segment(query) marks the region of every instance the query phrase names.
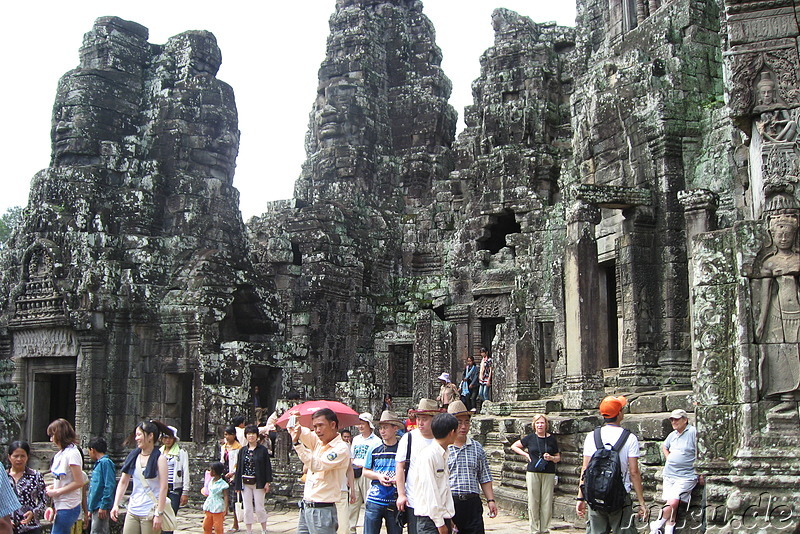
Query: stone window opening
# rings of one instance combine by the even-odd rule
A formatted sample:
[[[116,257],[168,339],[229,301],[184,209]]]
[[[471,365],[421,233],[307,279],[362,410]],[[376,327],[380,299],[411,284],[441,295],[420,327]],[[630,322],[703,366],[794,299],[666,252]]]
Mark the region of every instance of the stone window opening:
[[[302,266],[302,254],[300,250],[299,244],[295,242],[291,242],[292,258],[292,264],[298,266]]]
[[[502,248],[507,247],[514,249],[508,245],[506,241],[506,235],[521,233],[521,226],[517,221],[513,211],[508,210],[498,215],[491,216],[491,222],[485,228],[485,235],[478,240],[478,250],[487,250],[493,255],[498,253]]]
[[[413,344],[399,344],[389,346],[387,389],[394,397],[411,397],[413,394]]]
[[[262,308],[261,298],[252,286],[242,285],[237,288],[233,295],[233,301],[226,309],[226,315],[220,323],[220,333],[223,341],[258,341],[276,332],[277,327],[266,315]]]
[[[553,385],[553,376],[556,364],[557,354],[555,349],[554,336],[554,321],[540,321],[537,323],[538,335],[538,353],[539,379],[540,387],[548,387]]]

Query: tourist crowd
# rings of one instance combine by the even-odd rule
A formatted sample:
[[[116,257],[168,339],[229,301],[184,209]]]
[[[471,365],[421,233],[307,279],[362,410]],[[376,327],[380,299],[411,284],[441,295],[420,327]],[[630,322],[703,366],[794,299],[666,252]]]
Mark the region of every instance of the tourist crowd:
[[[272,455],[282,419],[303,468],[303,489],[297,534],[354,534],[363,512],[363,533],[413,534],[484,533],[484,500],[490,517],[498,514],[487,456],[481,444],[469,436],[472,420],[482,402],[490,400],[493,363],[484,348],[479,366],[470,356],[466,361],[461,386],[453,384],[447,371],[438,377],[441,387],[437,400],[422,398],[403,420],[394,410],[392,395],[385,394],[379,418],[367,413],[358,414],[357,434],[339,426],[339,414],[327,407],[315,411],[306,427],[297,422],[299,395],[294,393],[259,426],[265,414],[256,388],[253,403],[257,417],[255,425],[238,416],[223,432],[218,457],[206,467],[203,489],[204,533],[224,534],[224,519],[231,512],[233,533],[244,523],[246,534],[251,534],[255,523],[267,532],[266,496],[272,482]],[[178,509],[187,504],[190,485],[189,454],[181,447],[177,428],[155,421],[139,422],[125,443],[133,448],[121,465],[119,482],[103,437],[91,437],[86,449],[93,466],[90,478],[84,470],[85,458],[72,424],[59,418],[48,426],[47,433],[56,449],[50,468],[54,481],[47,486],[41,474],[28,466],[32,450],[26,441],[14,441],[8,448],[8,477],[0,476],[0,534],[40,534],[42,520],[52,523],[53,534],[79,533],[87,522],[92,534],[109,534],[110,522],[120,520],[122,502],[132,485],[125,507],[123,534],[173,533]],[[621,426],[627,401],[624,397],[606,397],[598,409],[606,424],[586,435],[576,513],[587,519],[587,533],[635,533],[634,514],[645,520],[644,497],[638,463],[639,439]],[[530,534],[549,533],[553,509],[553,495],[561,454],[545,413],[532,417],[532,432],[511,444],[511,450],[525,458]],[[664,443],[664,507],[650,526],[651,533],[673,534],[680,502],[686,502],[698,479],[693,466],[696,453],[696,433],[683,409],[669,414],[674,430]],[[639,510],[634,510],[629,491],[634,490]],[[618,504],[611,504],[615,490]]]

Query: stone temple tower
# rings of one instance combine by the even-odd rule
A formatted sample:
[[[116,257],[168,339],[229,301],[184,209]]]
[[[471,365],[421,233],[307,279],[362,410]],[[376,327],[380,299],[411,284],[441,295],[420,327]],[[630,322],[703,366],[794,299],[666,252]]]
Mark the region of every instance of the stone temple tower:
[[[202,444],[217,433],[217,426],[242,409],[253,374],[258,376],[267,392],[281,377],[265,344],[280,329],[269,303],[269,281],[257,281],[248,260],[246,236],[238,209],[238,193],[232,184],[239,137],[233,89],[215,77],[222,58],[213,34],[197,30],[172,37],[164,46],[149,44],[147,28],[113,17],[104,17],[85,35],[78,67],[61,77],[53,110],[51,164],[35,176],[23,222],[2,254],[2,357],[13,362],[13,405],[22,434],[33,441],[47,441],[45,430],[50,420],[61,416],[75,422],[81,436],[106,435],[115,446],[142,418],[160,418],[178,427],[182,439]]]

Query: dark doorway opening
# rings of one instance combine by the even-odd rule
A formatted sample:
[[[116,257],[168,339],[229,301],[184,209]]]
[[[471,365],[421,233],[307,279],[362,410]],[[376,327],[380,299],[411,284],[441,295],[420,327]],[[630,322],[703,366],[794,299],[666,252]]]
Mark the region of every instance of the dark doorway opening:
[[[604,318],[607,341],[607,361],[602,363],[603,367],[612,368],[619,367],[619,326],[617,289],[616,266],[616,262],[612,260],[600,263],[601,294],[602,296],[601,303],[602,309],[600,310]]]
[[[31,406],[31,435],[33,441],[49,441],[46,431],[48,424],[58,418],[63,418],[75,426],[76,404],[76,372],[66,373],[35,373],[33,388],[33,402]]]
[[[277,402],[281,395],[282,369],[268,366],[251,366],[251,385],[250,390],[251,394],[249,400],[253,413],[249,415],[255,415],[255,387],[258,386],[259,397],[260,403],[264,411],[263,418],[263,423],[270,416],[275,409]]]
[[[192,415],[194,382],[194,373],[170,373],[165,376],[166,383],[165,400],[165,423],[177,427],[179,436],[182,441],[193,441]]]
[[[492,344],[497,332],[497,326],[505,322],[505,318],[483,318],[480,320],[481,324],[481,346],[485,347],[491,356],[493,357],[492,350]],[[476,357],[476,363],[480,363],[478,351],[481,347],[476,347],[473,355]]]

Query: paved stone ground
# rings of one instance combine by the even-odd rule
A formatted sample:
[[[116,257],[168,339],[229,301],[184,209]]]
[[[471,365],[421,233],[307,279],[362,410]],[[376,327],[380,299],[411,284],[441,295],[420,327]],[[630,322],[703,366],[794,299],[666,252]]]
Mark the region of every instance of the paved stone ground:
[[[296,532],[298,517],[297,507],[286,506],[269,512],[268,525],[268,534],[292,534]],[[528,520],[506,514],[501,510],[497,518],[484,517],[487,533],[498,534],[518,534],[528,532]],[[202,534],[202,528],[203,512],[198,508],[192,506],[179,510],[178,519],[178,528],[175,532],[186,532],[196,534]],[[551,533],[576,534],[584,532],[583,530],[577,530],[567,523],[554,521],[551,527]],[[228,516],[225,521],[226,533],[230,532],[232,521]],[[256,524],[253,529],[253,534],[261,534],[260,525]],[[240,527],[240,533],[245,534],[243,523]],[[360,524],[356,533],[363,534]]]

